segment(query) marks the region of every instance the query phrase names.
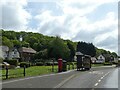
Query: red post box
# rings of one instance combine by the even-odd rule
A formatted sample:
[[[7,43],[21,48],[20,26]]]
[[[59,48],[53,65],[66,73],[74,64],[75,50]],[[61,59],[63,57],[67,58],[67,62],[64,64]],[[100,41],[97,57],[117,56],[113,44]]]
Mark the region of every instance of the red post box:
[[[58,72],[62,72],[62,59],[60,59],[62,58],[58,59]]]

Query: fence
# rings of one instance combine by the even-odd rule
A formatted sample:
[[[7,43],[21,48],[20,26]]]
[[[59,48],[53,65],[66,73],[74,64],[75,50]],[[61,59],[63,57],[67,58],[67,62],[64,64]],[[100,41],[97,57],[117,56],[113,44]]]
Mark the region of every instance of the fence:
[[[9,69],[6,65],[5,72],[5,74],[1,74],[3,75],[1,76],[6,78],[4,79],[8,79],[9,76],[19,75],[17,74],[24,76],[25,78],[26,72],[26,67],[24,65],[23,70],[23,72],[21,73],[17,73],[9,74]],[[14,70],[15,70],[15,69],[14,68]]]
[[[16,78],[20,77],[31,76],[33,76],[45,74],[53,73],[57,73],[58,71],[58,66],[56,65],[53,65],[49,66],[33,66],[26,68],[24,65],[24,68],[12,69],[7,68],[9,67],[4,68],[6,69],[1,71],[3,72],[2,75],[2,79],[14,78],[18,77]],[[76,69],[76,66],[74,65],[75,66],[71,65],[67,65],[67,70]]]

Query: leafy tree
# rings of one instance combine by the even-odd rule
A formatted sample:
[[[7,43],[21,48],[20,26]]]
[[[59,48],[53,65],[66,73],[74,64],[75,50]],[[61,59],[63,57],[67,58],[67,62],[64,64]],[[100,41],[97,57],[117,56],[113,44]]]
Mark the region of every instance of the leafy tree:
[[[16,40],[12,40],[14,47],[20,48],[21,46],[21,45],[20,41]]]
[[[30,44],[28,42],[24,41],[20,42],[22,43],[22,47],[30,47]]]
[[[69,50],[70,48],[70,61],[73,61],[75,53],[75,50],[73,45],[69,42],[67,43]]]
[[[36,54],[35,55],[35,59],[48,59],[48,53],[47,49],[40,51]]]
[[[96,55],[96,50],[95,46],[91,43],[82,42],[78,42],[77,49],[77,51],[79,51],[84,54],[92,56],[92,57]]]
[[[56,37],[52,42],[51,40],[50,47],[48,49],[48,54],[49,58],[55,58],[57,61],[58,58],[62,58],[68,60],[70,53],[70,51],[66,44],[65,45],[62,39],[59,38],[61,37]]]
[[[111,53],[115,58],[119,56],[114,52]]]
[[[3,36],[2,39],[2,44],[9,47],[13,47],[13,43],[6,37]]]

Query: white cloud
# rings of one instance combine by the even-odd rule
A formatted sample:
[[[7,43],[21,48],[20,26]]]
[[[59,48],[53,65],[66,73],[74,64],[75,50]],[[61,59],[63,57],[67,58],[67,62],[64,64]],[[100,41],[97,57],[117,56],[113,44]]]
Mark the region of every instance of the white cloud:
[[[117,21],[116,12],[110,11],[106,12],[106,14],[100,19],[102,20],[91,21],[88,15],[92,13],[100,7],[101,5],[108,4],[116,3],[116,6],[118,1],[119,0],[60,0],[54,1],[56,5],[56,8],[60,8],[62,12],[60,15],[56,15],[53,13],[59,13],[59,11],[57,12],[52,12],[55,10],[52,10],[44,8],[40,10],[36,10],[36,12],[40,11],[39,14],[32,18],[35,20],[37,20],[38,23],[36,29],[29,27],[28,26],[29,20],[31,17],[30,13],[23,7],[27,6],[27,1],[25,0],[21,0],[18,4],[18,1],[14,0],[14,2],[7,3],[9,2],[6,1],[2,2],[4,7],[3,16],[3,28],[17,29],[24,29],[29,28],[28,32],[29,31],[39,32],[42,33],[46,35],[59,35],[63,38],[66,39],[70,39],[75,41],[82,40],[89,42],[92,42],[99,47],[105,48],[106,49],[113,50],[117,51],[116,47],[117,41],[118,40],[117,37],[118,33],[117,32]],[[113,43],[109,40],[114,40],[115,42]],[[98,14],[102,14],[101,12]],[[48,7],[49,9],[49,4]]]
[[[2,27],[0,27],[1,28],[6,29],[19,30],[23,30],[24,28],[24,31],[27,27],[28,22],[29,24],[29,20],[31,17],[30,13],[27,12],[24,7],[27,5],[27,1],[25,0],[21,0],[17,1],[19,0],[15,0],[7,1],[9,0],[5,0],[1,2],[0,8],[2,8],[2,14],[1,15],[3,16],[0,16],[0,20],[2,20]]]

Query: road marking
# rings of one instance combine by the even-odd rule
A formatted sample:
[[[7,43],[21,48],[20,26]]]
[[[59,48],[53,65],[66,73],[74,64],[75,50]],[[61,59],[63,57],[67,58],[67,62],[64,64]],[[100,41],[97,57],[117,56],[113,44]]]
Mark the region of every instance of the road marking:
[[[105,76],[101,77],[101,79],[105,78],[103,77]]]
[[[97,83],[93,86],[97,86],[99,84]]]
[[[14,82],[26,80],[31,79],[44,77],[56,75],[62,74],[66,74],[72,71],[73,71],[75,70],[70,70],[66,72],[63,72],[55,74],[51,74],[47,75],[37,76],[25,78],[14,80],[10,81],[6,81],[1,83],[0,84],[5,84]]]
[[[101,80],[98,80],[98,82],[101,82]]]
[[[76,75],[73,75],[69,77],[56,86],[53,88],[59,88],[63,85],[68,81],[74,77]]]

